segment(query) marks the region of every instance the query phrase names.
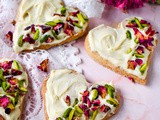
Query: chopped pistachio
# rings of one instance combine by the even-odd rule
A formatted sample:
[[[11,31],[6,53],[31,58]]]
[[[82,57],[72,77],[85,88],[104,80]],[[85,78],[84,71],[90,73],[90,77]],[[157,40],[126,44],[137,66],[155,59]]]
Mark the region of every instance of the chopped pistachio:
[[[68,117],[70,112],[71,112],[72,108],[69,108],[64,112],[63,117],[66,118]]]
[[[144,55],[136,53],[134,53],[135,57],[138,58],[144,58]]]
[[[52,30],[52,34],[58,41],[59,39],[59,38],[55,32],[56,31]]]
[[[78,98],[75,98],[74,102],[72,106],[73,108],[78,102]]]
[[[108,99],[110,100],[106,100],[106,102],[114,106],[115,108],[118,104],[117,101],[112,98]]]
[[[75,106],[75,109],[78,113],[83,114],[83,110],[78,106]]]
[[[27,92],[27,89],[24,87],[20,86],[19,89],[23,92]]]
[[[134,19],[139,28],[142,29],[143,28],[138,18],[135,17]]]
[[[132,48],[130,48],[127,50],[127,54],[131,53],[132,52]]]
[[[92,97],[92,101],[96,99],[98,97],[98,93],[97,89],[93,89],[91,92]]]
[[[142,65],[139,70],[140,70],[140,71],[143,75],[146,70],[148,66],[148,64],[146,63]]]
[[[83,27],[78,24],[79,23],[73,22],[73,26],[74,25],[79,28],[81,28]]]
[[[2,82],[2,87],[5,92],[6,92],[6,91],[10,86],[11,85],[6,82]]]
[[[106,84],[105,86],[107,90],[109,95],[110,95],[110,97],[114,98],[114,94],[115,90],[111,85]]]
[[[69,119],[67,120],[72,120],[75,110],[73,108],[69,114]]]
[[[98,113],[98,110],[95,110],[93,113],[91,120],[95,120],[96,117]]]
[[[126,36],[130,41],[132,39],[131,32],[128,30],[127,29]]]
[[[82,22],[83,24],[87,21],[82,17],[84,16],[80,13],[78,14],[77,15],[79,22]]]
[[[19,63],[15,60],[14,59],[12,64],[14,68],[14,69],[19,70],[20,70],[20,68]]]
[[[58,19],[59,20],[49,21],[46,23],[45,24],[49,26],[55,26],[62,21]]]
[[[18,40],[18,46],[21,47],[22,47],[24,43],[23,38],[24,34],[23,36],[22,34]]]
[[[137,39],[136,37],[134,41],[137,45],[139,42],[138,37]]]
[[[37,40],[39,37],[40,32],[39,29],[37,29],[33,37],[34,40]]]
[[[64,5],[61,9],[61,14],[64,15],[65,15],[66,11],[66,7]]]
[[[48,39],[49,35],[45,35],[40,41],[42,43],[46,41]]]

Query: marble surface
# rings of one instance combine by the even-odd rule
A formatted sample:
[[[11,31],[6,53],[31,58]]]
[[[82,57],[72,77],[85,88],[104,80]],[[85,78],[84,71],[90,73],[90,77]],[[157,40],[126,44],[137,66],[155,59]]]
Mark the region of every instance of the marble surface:
[[[106,68],[105,68],[92,60],[87,54],[84,47],[84,43],[85,37],[84,37],[79,40],[73,45],[80,49],[80,52],[79,57],[81,57],[83,62],[80,66],[83,70],[84,75],[85,75],[89,82],[110,81],[112,81],[121,93],[122,105],[119,111],[115,116],[110,119],[113,120],[156,120],[160,119],[160,54],[159,52],[160,48],[159,43],[155,50],[154,55],[153,53],[152,63],[150,67],[148,77],[148,81],[147,85],[142,85],[135,83],[134,83],[128,79]],[[145,3],[145,7],[128,11],[128,13],[124,13],[114,8],[106,7],[102,17],[102,19],[96,18],[91,18],[90,21],[90,25],[89,29],[91,29],[96,26],[103,23],[104,24],[114,27],[125,18],[131,16],[138,16],[142,17],[150,22],[156,30],[160,32],[160,6],[154,6],[146,4]],[[158,37],[160,38],[159,34]]]

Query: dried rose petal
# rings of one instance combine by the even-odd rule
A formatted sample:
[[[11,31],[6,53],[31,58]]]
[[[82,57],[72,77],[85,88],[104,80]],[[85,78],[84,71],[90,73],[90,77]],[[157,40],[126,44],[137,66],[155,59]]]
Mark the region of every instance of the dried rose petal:
[[[107,94],[106,88],[103,86],[98,86],[98,91],[99,95],[103,98],[105,98]]]
[[[13,85],[6,91],[8,93],[12,93],[16,91],[18,88],[18,86],[17,85]],[[16,95],[13,94],[12,96],[14,97]]]
[[[6,61],[2,63],[0,63],[0,68],[3,68],[4,70],[11,69],[12,65],[12,62],[14,61]]]
[[[87,97],[86,96],[82,96],[82,103],[87,103]]]
[[[54,13],[53,16],[66,16],[61,14],[55,13]]]
[[[11,69],[11,75],[15,76],[23,74],[22,73],[22,71],[13,69]]]
[[[78,23],[78,21],[73,20],[69,17],[67,17],[66,21],[73,25],[75,25],[72,23]]]
[[[12,78],[7,81],[12,85],[16,85],[18,82],[19,81],[15,78]]]
[[[94,111],[100,108],[99,107],[99,106],[94,106],[90,109],[93,111]]]
[[[70,98],[67,94],[65,101],[68,106],[70,106],[71,102]]]
[[[84,111],[88,108],[87,105],[83,104],[80,104],[79,107]]]
[[[0,98],[0,106],[4,108],[4,110],[7,106],[9,102],[10,102],[8,97],[4,95],[4,96]]]
[[[88,109],[84,111],[85,118],[88,119],[89,117],[89,109]]]
[[[24,30],[28,30],[32,28],[30,27],[36,26],[33,24],[31,25],[26,27]]]
[[[42,30],[42,32],[43,34],[49,31],[50,29],[51,31],[51,27],[42,25],[36,25],[36,26],[41,28]]]
[[[82,95],[85,96],[89,96],[89,91],[87,90],[85,91],[84,91]]]
[[[140,54],[144,53],[144,47],[140,46],[138,46],[138,48],[136,50],[137,53]]]
[[[134,77],[128,77],[129,80],[135,83],[134,79],[132,78]]]
[[[11,41],[13,41],[13,34],[10,30],[6,35],[6,38]]]
[[[129,60],[128,63],[128,69],[135,70],[135,69],[137,65],[137,63],[133,60]]]
[[[125,26],[131,28],[137,27],[139,26],[135,23],[130,23]]]
[[[142,65],[143,64],[143,60],[141,59],[137,59],[135,60],[138,65]]]
[[[111,108],[110,107],[103,104],[100,108],[100,112],[104,112],[104,113],[108,112]]]
[[[89,98],[87,98],[87,103],[88,107],[91,107],[91,102]]]
[[[33,24],[31,27],[31,33],[33,33],[33,35],[36,31],[35,26]]]
[[[144,39],[144,35],[136,28],[133,28],[134,31],[137,38],[140,39]]]
[[[65,25],[63,23],[59,23],[52,29],[54,29],[56,34],[58,35],[60,31],[63,27]]]
[[[99,106],[100,104],[100,100],[98,98],[97,100],[95,100],[91,103],[95,106]]]
[[[77,14],[81,11],[77,11],[75,12],[70,12],[69,15],[72,16],[77,16]]]
[[[28,33],[27,36],[23,39],[25,42],[29,42],[30,44],[34,44],[35,42],[36,41],[32,38],[31,37]]]
[[[8,70],[4,70],[3,73],[4,76],[6,76],[10,75],[10,72]]]
[[[66,23],[64,27],[64,33],[65,33],[70,36],[74,35],[73,34],[74,27]]]
[[[50,60],[47,59],[43,60],[40,64],[40,66],[37,66],[37,68],[44,72],[48,72],[48,68],[47,64],[48,66],[48,61]]]
[[[54,38],[50,36],[49,36],[47,40],[44,42],[49,43],[53,42]]]

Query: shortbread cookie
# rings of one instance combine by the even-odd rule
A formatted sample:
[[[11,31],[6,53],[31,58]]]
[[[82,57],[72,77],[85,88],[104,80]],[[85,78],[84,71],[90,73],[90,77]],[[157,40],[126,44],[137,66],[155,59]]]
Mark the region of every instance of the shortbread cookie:
[[[105,120],[112,116],[112,115],[116,114],[120,106],[120,98],[119,94],[115,88],[110,84],[94,84],[90,85],[86,80],[84,76],[72,70],[64,69],[60,69],[62,70],[53,70],[46,80],[44,82],[42,90],[42,94],[44,101],[44,106],[45,116],[46,120],[87,120],[85,119],[92,120]]]
[[[86,15],[79,10],[80,9],[65,6],[62,0],[22,0],[22,1],[19,7],[17,17],[15,30],[13,36],[13,48],[16,53],[19,53],[23,51],[30,51],[38,49],[48,49],[54,46],[60,45],[71,41],[77,39],[85,34],[86,31],[88,26],[88,19]]]
[[[137,82],[142,84],[146,84],[147,80],[147,73],[151,60],[152,54],[154,50],[154,48],[157,44],[157,34],[150,23],[142,18],[136,17],[132,17],[124,20],[120,23],[118,28],[116,29],[108,26],[102,25],[99,26],[91,30],[86,38],[85,42],[85,46],[86,50],[91,57],[96,61],[102,65],[108,68]]]
[[[21,118],[22,109],[23,105],[23,101],[25,96],[25,94],[27,91],[28,82],[28,78],[27,74],[19,62],[15,60],[3,59],[1,59],[0,62],[0,120],[20,120]]]

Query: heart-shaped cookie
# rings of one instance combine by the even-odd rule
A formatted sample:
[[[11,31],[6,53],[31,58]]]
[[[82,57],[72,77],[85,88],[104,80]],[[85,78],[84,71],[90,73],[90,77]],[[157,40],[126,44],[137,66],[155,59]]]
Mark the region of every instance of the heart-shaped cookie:
[[[86,38],[85,42],[85,46],[86,50],[91,57],[96,61],[102,65],[112,70],[133,80],[137,82],[142,84],[146,84],[147,80],[146,81],[147,73],[150,64],[153,51],[157,43],[157,33],[153,29],[151,24],[147,21],[141,18],[136,17],[132,17],[124,20],[120,23],[118,28],[116,29],[108,26],[102,25],[99,26],[91,30]]]
[[[42,94],[44,101],[44,108],[45,112],[46,120],[86,120],[105,120],[107,119],[116,113],[120,106],[120,98],[119,94],[115,88],[110,84],[94,84],[90,85],[86,80],[84,76],[72,70],[65,69],[61,69],[59,70],[53,70],[49,76],[44,82],[42,90]]]
[[[17,17],[15,30],[13,36],[13,48],[16,53],[19,53],[23,51],[31,51],[37,49],[48,49],[51,47],[63,44],[79,38],[80,37],[84,35],[87,29],[88,25],[88,20],[87,16],[78,9],[77,8],[67,7],[64,4],[62,0],[22,0],[22,1],[19,7]]]
[[[1,59],[0,62],[0,120],[17,120],[21,119],[21,114],[23,106],[23,102],[25,95],[25,94],[27,91],[28,82],[28,78],[27,74],[19,62],[15,60],[3,59]]]

